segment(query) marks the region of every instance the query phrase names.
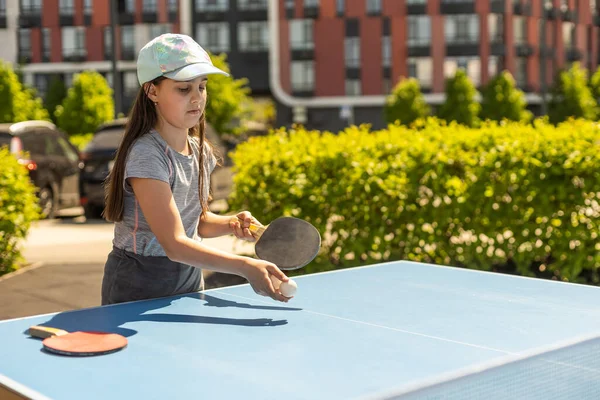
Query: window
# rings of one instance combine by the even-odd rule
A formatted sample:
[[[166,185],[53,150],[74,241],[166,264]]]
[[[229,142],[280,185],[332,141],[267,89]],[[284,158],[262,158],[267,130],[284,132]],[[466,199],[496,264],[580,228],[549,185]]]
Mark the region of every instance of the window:
[[[84,14],[87,15],[92,15],[93,11],[93,0],[84,0]]]
[[[130,25],[121,26],[121,58],[127,60],[131,60],[135,58],[135,51],[134,30],[134,26]]]
[[[31,29],[19,29],[18,45],[19,51],[19,58],[25,61],[29,62],[31,57]]]
[[[268,6],[267,0],[238,0],[238,8],[241,10],[267,10]]]
[[[488,61],[488,74],[490,78],[492,78],[498,75],[502,68],[500,58],[497,56],[489,56]]]
[[[229,7],[229,0],[196,0],[195,3],[196,11],[227,11]]]
[[[504,42],[504,19],[502,14],[488,14],[488,30],[491,43],[492,42],[500,42],[500,43]]]
[[[391,79],[387,78],[383,78],[382,85],[382,93],[385,94],[390,94],[392,90],[392,84]]]
[[[314,91],[314,61],[292,61],[291,66],[291,82],[292,90],[296,92],[299,91]]]
[[[527,59],[523,57],[516,57],[516,64],[515,79],[517,86],[521,88],[525,88],[527,84]]]
[[[345,66],[348,68],[359,68],[361,64],[360,45],[360,37],[345,37]]]
[[[46,97],[46,93],[48,92],[48,76],[43,74],[35,74],[34,78],[33,79],[34,85],[37,92],[37,95],[42,98],[42,99]]]
[[[163,34],[171,32],[171,24],[167,23],[165,24],[154,24],[150,25],[150,39],[152,39]]]
[[[111,59],[112,50],[112,33],[111,28],[110,26],[106,26],[105,28],[104,26],[104,51],[105,59]]]
[[[0,0],[0,16],[6,16],[6,0]]]
[[[457,14],[455,15],[447,15],[445,18],[445,23],[444,27],[446,40],[449,45],[456,44],[477,43],[479,40],[479,18],[477,15],[469,14]]]
[[[59,14],[61,15],[70,16],[74,15],[74,1],[72,0],[59,0]]]
[[[294,9],[295,7],[295,0],[285,0],[285,8],[288,9]]]
[[[409,57],[408,60],[408,73],[409,77],[416,78],[419,82],[421,88],[431,88],[432,83],[433,71],[432,57]]]
[[[591,14],[593,16],[595,16],[597,11],[597,6],[596,1],[598,0],[591,0],[589,1]]]
[[[137,75],[135,71],[126,71],[122,73],[123,84],[123,88],[124,94],[128,97],[132,97],[136,95],[139,88],[139,82],[137,78]]]
[[[68,59],[74,57],[80,58],[81,57],[85,57],[87,54],[85,43],[85,27],[64,27],[61,29],[62,41],[62,52],[63,58]]]
[[[128,13],[135,13],[135,0],[125,0],[125,12]]]
[[[431,21],[429,16],[407,16],[408,22],[408,46],[426,46],[430,44],[431,40]]]
[[[202,45],[206,49],[212,52],[227,52],[230,50],[229,29],[229,24],[225,22],[214,22],[210,23],[198,23],[196,26],[196,41]]]
[[[168,0],[168,11],[171,12],[176,12],[178,9],[178,0]]]
[[[346,79],[345,84],[345,92],[347,96],[357,96],[361,95],[361,81],[357,79]]]
[[[314,48],[313,33],[313,19],[295,19],[290,22],[290,45],[292,50],[309,50]]]
[[[42,28],[42,57],[44,61],[49,61],[51,56],[51,33],[50,28]]]
[[[366,0],[366,10],[368,14],[377,14],[381,13],[382,9],[382,0]]]
[[[266,21],[256,21],[252,22],[241,22],[238,26],[238,42],[240,51],[264,51],[268,50],[268,45],[269,41],[268,34],[268,25]]]
[[[563,22],[562,25],[562,32],[564,47],[566,48],[570,48],[574,47],[575,25],[573,22]]]
[[[471,81],[475,86],[479,86],[481,82],[481,62],[478,56],[472,57],[446,57],[444,64],[444,75],[447,79],[453,77],[458,69],[464,70]]]
[[[420,4],[424,5],[427,4],[427,0],[406,0],[406,4],[410,5],[411,4]]]
[[[157,0],[143,0],[142,11],[148,13],[155,13],[157,10]]]
[[[345,11],[345,0],[336,0],[336,10],[338,15],[343,15]]]
[[[514,42],[518,45],[523,44],[527,44],[527,30],[526,26],[527,22],[524,16],[513,16],[513,26]]]
[[[385,67],[391,67],[392,62],[391,57],[392,59],[391,42],[391,37],[389,36],[384,36],[382,39],[382,66]]]
[[[304,0],[304,7],[311,8],[319,7],[320,0]]]
[[[42,12],[41,11],[42,0],[21,0],[20,3],[21,9],[21,13],[25,15],[38,15]]]

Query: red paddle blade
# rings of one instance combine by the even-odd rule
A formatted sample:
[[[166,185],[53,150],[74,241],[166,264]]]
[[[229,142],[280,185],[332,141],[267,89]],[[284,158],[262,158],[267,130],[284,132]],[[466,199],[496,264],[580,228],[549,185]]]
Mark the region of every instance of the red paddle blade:
[[[60,336],[55,336],[44,339],[42,343],[45,349],[50,352],[63,355],[76,356],[87,356],[107,354],[117,351],[127,346],[127,338],[121,335],[109,333],[97,332],[75,332]]]

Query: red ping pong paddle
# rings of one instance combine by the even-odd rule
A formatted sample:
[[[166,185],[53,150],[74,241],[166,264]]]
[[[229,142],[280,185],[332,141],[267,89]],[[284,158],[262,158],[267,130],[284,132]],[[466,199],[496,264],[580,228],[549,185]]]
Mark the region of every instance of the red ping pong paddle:
[[[306,221],[292,217],[279,217],[266,226],[259,226],[251,223],[249,230],[257,239],[255,246],[255,252],[258,258],[274,263],[280,270],[295,270],[303,267],[312,261],[318,253],[321,245],[321,237],[318,231],[313,225]]]
[[[64,330],[43,326],[31,326],[28,331],[30,336],[44,339],[42,342],[45,350],[56,354],[72,356],[88,356],[108,354],[118,351],[127,346],[128,340],[123,336],[118,334],[101,332],[87,332],[79,331],[70,333]]]

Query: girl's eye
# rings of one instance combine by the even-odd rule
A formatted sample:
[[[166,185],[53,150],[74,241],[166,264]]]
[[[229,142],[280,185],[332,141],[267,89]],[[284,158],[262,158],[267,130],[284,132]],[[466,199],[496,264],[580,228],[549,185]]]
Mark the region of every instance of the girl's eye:
[[[187,93],[189,90],[189,88],[179,88],[179,91],[182,93]]]

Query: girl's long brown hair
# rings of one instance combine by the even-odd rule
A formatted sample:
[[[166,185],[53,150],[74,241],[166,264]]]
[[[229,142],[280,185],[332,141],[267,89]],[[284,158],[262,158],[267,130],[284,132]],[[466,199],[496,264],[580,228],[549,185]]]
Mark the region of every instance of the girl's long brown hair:
[[[104,184],[105,200],[105,208],[102,215],[109,222],[119,222],[123,220],[124,200],[124,179],[126,159],[130,149],[136,139],[149,132],[154,128],[158,120],[158,116],[154,104],[147,95],[146,89],[143,85],[138,92],[127,122],[124,135],[116,154],[114,165]],[[198,188],[202,209],[201,218],[204,218],[208,209],[208,199],[203,197],[203,191],[205,171],[204,152],[207,146],[208,150],[212,149],[205,136],[206,127],[205,112],[203,112],[197,125],[187,131],[189,136],[199,138],[199,169]],[[160,77],[151,82],[156,85],[166,78]]]

